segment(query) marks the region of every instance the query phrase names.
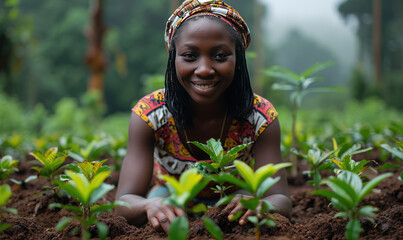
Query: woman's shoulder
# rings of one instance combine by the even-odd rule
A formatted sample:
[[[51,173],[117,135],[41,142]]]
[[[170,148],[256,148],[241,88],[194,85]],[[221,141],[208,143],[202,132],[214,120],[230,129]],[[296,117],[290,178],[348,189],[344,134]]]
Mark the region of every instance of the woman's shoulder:
[[[274,107],[272,103],[268,100],[267,99],[262,97],[255,93],[254,96],[254,102],[253,107],[255,111],[259,112],[264,115],[268,118],[272,120],[274,120],[277,116],[277,112]]]
[[[155,109],[165,105],[164,89],[160,89],[146,95],[140,99],[132,109],[133,112],[136,112],[141,111],[142,114],[146,114],[151,111],[155,110]]]

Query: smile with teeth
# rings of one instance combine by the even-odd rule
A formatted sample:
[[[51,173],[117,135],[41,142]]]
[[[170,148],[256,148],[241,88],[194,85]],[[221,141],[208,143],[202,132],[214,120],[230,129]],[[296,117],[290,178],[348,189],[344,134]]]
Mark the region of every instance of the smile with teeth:
[[[203,89],[207,89],[211,88],[215,86],[215,83],[209,84],[198,84],[194,83],[194,85],[198,88]]]

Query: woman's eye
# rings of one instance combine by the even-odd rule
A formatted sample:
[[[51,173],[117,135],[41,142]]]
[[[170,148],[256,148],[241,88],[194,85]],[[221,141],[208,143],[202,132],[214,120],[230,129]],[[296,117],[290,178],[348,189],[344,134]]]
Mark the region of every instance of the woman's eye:
[[[214,56],[214,60],[222,62],[223,61],[225,61],[228,55],[223,53],[219,53]]]
[[[185,61],[192,61],[196,59],[197,57],[195,54],[191,53],[184,53],[186,54],[182,54],[182,58],[183,57]]]

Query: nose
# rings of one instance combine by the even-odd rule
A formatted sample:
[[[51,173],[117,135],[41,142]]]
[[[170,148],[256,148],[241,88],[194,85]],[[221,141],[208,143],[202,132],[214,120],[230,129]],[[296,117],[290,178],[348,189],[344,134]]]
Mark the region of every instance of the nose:
[[[197,67],[195,70],[195,74],[201,78],[208,78],[212,76],[215,72],[215,71],[210,60],[205,58],[201,58]]]

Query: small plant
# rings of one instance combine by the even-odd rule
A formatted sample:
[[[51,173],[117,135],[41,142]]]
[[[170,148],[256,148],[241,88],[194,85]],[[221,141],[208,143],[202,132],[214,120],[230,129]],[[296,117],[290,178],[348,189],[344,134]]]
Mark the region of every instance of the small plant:
[[[70,157],[74,159],[79,162],[88,161],[94,161],[99,160],[99,159],[106,149],[109,144],[108,141],[104,140],[99,141],[95,140],[92,140],[91,142],[86,145],[86,147],[81,148],[77,147],[77,149],[72,149],[72,150],[68,152]]]
[[[318,188],[321,182],[321,176],[320,171],[325,169],[329,169],[331,163],[328,158],[333,152],[334,151],[328,152],[322,152],[317,146],[313,147],[315,148],[309,149],[307,154],[297,153],[299,152],[294,151],[294,153],[303,158],[307,160],[307,161],[310,165],[310,170],[303,173],[308,175],[308,176],[313,178],[313,180],[309,181],[308,182],[312,183],[315,188]]]
[[[102,172],[106,171],[110,169],[110,166],[106,165],[103,165],[106,160],[101,160],[103,161],[96,161],[88,162],[90,161],[77,162],[77,164],[72,164],[68,167],[77,173],[83,173],[87,179],[87,180],[91,181],[93,177]]]
[[[228,181],[246,190],[253,195],[251,198],[244,198],[239,201],[245,209],[253,210],[254,216],[249,216],[247,219],[255,225],[255,233],[256,239],[260,239],[260,227],[263,225],[274,226],[275,224],[273,220],[265,218],[261,219],[258,218],[259,215],[264,216],[268,210],[274,209],[270,202],[262,199],[265,193],[275,184],[280,180],[280,177],[270,178],[279,170],[291,166],[292,163],[268,164],[261,167],[254,172],[252,168],[242,161],[236,160],[234,162],[239,173],[242,177],[243,181],[235,176],[229,175],[226,177]],[[218,205],[222,203],[230,201],[233,196],[228,196],[228,199],[224,198],[217,203]],[[230,220],[235,220],[241,216],[242,212],[241,211]]]
[[[13,160],[12,156],[9,155],[3,156],[0,161],[0,181],[7,179],[9,176],[11,174],[18,171],[18,167],[19,161],[17,160]]]
[[[347,155],[342,158],[344,159],[338,160],[333,158],[332,160],[339,168],[340,169],[335,169],[336,173],[338,174],[343,171],[349,171],[358,175],[360,175],[370,166],[365,166],[366,164],[370,162],[371,161],[365,160],[363,160],[359,162],[354,161],[351,157],[351,155]]]
[[[63,218],[59,222],[56,227],[57,232],[64,229],[70,221],[74,219],[79,221],[81,223],[82,235],[82,239],[90,239],[90,234],[88,230],[88,226],[96,225],[100,239],[105,239],[108,233],[108,227],[103,223],[98,221],[97,216],[103,212],[110,211],[114,208],[119,205],[130,207],[127,203],[120,201],[115,201],[114,203],[96,204],[95,203],[108,192],[114,188],[114,186],[103,182],[110,175],[110,171],[104,171],[94,175],[90,181],[84,174],[66,170],[65,173],[69,179],[68,181],[56,180],[54,181],[65,192],[80,202],[80,206],[65,205],[58,203],[53,203],[49,205],[49,208],[57,207],[66,209],[76,214],[75,216]]]
[[[297,114],[302,102],[302,98],[306,95],[316,92],[327,92],[331,91],[340,90],[340,88],[330,87],[317,87],[313,88],[310,86],[314,83],[323,81],[323,78],[317,77],[312,77],[312,75],[333,65],[333,62],[325,62],[321,63],[317,63],[309,67],[309,68],[299,75],[289,70],[279,66],[274,66],[265,71],[265,75],[275,78],[279,79],[283,82],[273,84],[272,86],[273,90],[290,91],[290,99],[293,105],[292,116],[291,137],[292,139],[291,148],[296,148],[297,145],[296,140],[296,128]],[[296,162],[297,160],[295,155],[291,155],[291,161],[293,164],[291,171],[291,176],[297,176],[297,166]]]
[[[239,156],[239,152],[250,145],[252,142],[247,144],[239,145],[231,149],[227,152],[225,152],[221,144],[221,141],[212,138],[206,142],[208,144],[202,144],[196,141],[190,142],[195,145],[201,149],[209,155],[213,163],[203,162],[198,162],[194,165],[197,169],[200,166],[207,168],[211,172],[202,171],[207,178],[209,178],[219,184],[216,187],[211,189],[220,193],[220,198],[223,198],[225,190],[226,190],[232,186],[224,186],[225,179],[223,176],[230,173],[225,173],[229,169],[234,167],[232,166],[227,166],[231,163]]]
[[[41,151],[35,151],[30,154],[38,161],[35,162],[38,166],[31,167],[38,172],[38,176],[31,176],[26,179],[25,182],[28,182],[37,178],[40,176],[50,179],[51,183],[60,175],[64,168],[63,164],[68,156],[65,152],[62,153],[58,152],[58,147],[54,147],[47,150],[45,154]]]
[[[391,146],[387,144],[381,144],[381,147],[386,150],[390,153],[394,155],[397,159],[401,159],[397,161],[400,162],[402,159],[403,161],[403,141],[397,141],[396,139],[396,147]]]
[[[168,175],[162,175],[161,178],[167,182],[167,186],[171,194],[167,199],[161,200],[165,204],[169,204],[182,209],[187,213],[198,213],[207,211],[207,207],[201,203],[196,205],[189,209],[188,206],[189,201],[195,198],[200,191],[208,184],[209,180],[197,172],[197,169],[191,168],[182,173],[178,181],[176,178]],[[189,229],[189,224],[187,219],[184,215],[173,220],[169,228],[169,239],[186,239]],[[222,232],[218,226],[209,218],[203,218],[203,220],[207,229],[212,235],[218,239],[222,239]]]
[[[0,185],[0,217],[2,216],[2,212],[4,211],[17,215],[17,210],[12,208],[8,208],[4,207],[7,203],[9,199],[12,195],[12,193],[9,185],[5,184],[4,185]],[[4,230],[11,227],[11,225],[9,224],[4,223],[0,223],[0,233]]]
[[[345,219],[349,219],[346,228],[345,236],[347,240],[358,239],[359,235],[363,230],[359,221],[359,218],[365,218],[373,222],[372,218],[377,208],[370,206],[359,206],[359,205],[365,196],[371,193],[372,189],[378,185],[380,181],[394,174],[389,173],[383,174],[364,184],[361,179],[357,174],[347,171],[339,173],[338,177],[331,177],[328,179],[323,180],[332,190],[321,189],[313,191],[313,194],[324,196],[330,200],[332,205],[341,212],[336,214],[335,217],[341,217]]]

